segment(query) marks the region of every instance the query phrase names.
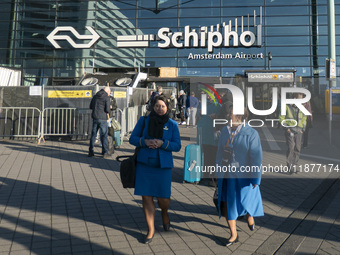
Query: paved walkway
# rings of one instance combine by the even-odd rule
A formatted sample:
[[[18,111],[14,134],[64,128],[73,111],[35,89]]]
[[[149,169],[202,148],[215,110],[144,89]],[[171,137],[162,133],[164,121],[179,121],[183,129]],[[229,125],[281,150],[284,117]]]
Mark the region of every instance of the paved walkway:
[[[198,185],[183,183],[183,161],[185,145],[193,142],[196,130],[180,127],[182,142],[182,150],[174,154],[175,168],[173,172],[172,197],[170,215],[172,226],[169,232],[164,233],[159,208],[156,213],[156,233],[153,241],[149,246],[142,243],[147,230],[141,206],[141,197],[133,195],[133,189],[123,189],[119,179],[119,165],[113,158],[106,160],[99,157],[100,148],[96,148],[97,157],[87,158],[88,142],[70,141],[47,141],[43,144],[26,141],[0,141],[0,254],[169,254],[340,254],[340,187],[339,172],[335,171],[335,166],[340,167],[339,123],[334,123],[334,146],[328,146],[327,127],[323,117],[319,117],[310,133],[310,146],[303,150],[300,162],[303,166],[320,166],[318,173],[316,168],[306,173],[307,169],[295,175],[290,175],[283,173],[264,173],[261,185],[265,216],[256,219],[256,231],[250,232],[244,220],[237,221],[240,242],[227,248],[224,246],[229,235],[225,220],[218,218],[212,199],[214,188],[202,183]],[[264,159],[263,165],[284,166],[286,147],[282,130],[268,127],[258,129],[262,140]],[[133,147],[126,140],[114,156],[133,153]],[[332,172],[328,164],[333,164]]]

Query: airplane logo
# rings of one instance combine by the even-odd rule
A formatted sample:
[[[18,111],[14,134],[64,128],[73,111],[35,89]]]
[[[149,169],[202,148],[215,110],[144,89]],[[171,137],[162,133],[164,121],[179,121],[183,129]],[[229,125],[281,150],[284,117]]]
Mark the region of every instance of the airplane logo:
[[[92,34],[90,35],[80,35],[73,27],[69,26],[59,26],[61,27],[56,27],[47,37],[47,38],[50,42],[56,49],[60,49],[62,47],[55,41],[60,40],[65,40],[69,42],[74,48],[90,48],[100,37],[96,31],[91,27],[86,25],[86,29]],[[91,41],[87,43],[79,44],[75,43],[72,38],[66,35],[56,35],[56,34],[61,31],[68,31],[72,33],[77,39],[86,40],[91,40]]]

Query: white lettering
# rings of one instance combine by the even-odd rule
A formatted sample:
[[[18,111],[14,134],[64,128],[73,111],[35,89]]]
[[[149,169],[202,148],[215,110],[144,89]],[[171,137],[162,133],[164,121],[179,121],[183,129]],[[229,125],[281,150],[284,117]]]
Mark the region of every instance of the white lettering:
[[[192,37],[193,43],[192,47],[198,47],[198,35],[195,30],[192,30],[190,33],[190,26],[185,26],[184,37],[184,46],[186,47],[190,47],[190,42]]]
[[[260,119],[251,119],[248,121],[248,125],[251,127],[262,127],[264,125],[264,121]],[[249,124],[253,122],[259,122],[262,124],[260,125],[250,125],[252,124]]]
[[[175,32],[172,37],[171,40],[172,43],[174,47],[179,48],[183,48],[183,43],[179,43],[178,41],[179,37],[183,36],[183,32]]]
[[[248,47],[252,46],[254,44],[255,40],[255,34],[250,31],[246,31],[242,33],[240,37],[240,42],[243,46]],[[246,41],[246,39],[249,39],[249,41]]]
[[[230,121],[230,126],[233,126],[233,124],[239,124],[244,126],[247,124],[251,127],[262,127],[265,125],[265,121],[271,121],[272,123],[271,127],[274,127],[274,121],[280,121],[277,119],[267,119],[264,121],[260,119],[250,119],[250,120],[237,123],[232,123],[232,121]],[[293,119],[286,119],[282,121],[281,124],[284,127],[293,127],[297,126],[297,121]],[[216,125],[224,125],[228,124],[228,120],[226,119],[213,119],[213,127],[216,127]],[[293,126],[289,125],[289,126],[285,123],[287,122],[293,122]],[[258,122],[261,124],[256,125],[252,125],[253,122]]]
[[[219,47],[222,43],[223,39],[222,38],[222,34],[219,32],[217,31],[213,31],[215,32],[209,32],[208,35],[208,52],[212,52],[213,51],[213,47]],[[216,41],[214,40],[216,37]]]
[[[230,25],[226,25],[224,28],[224,45],[225,47],[229,47],[230,42],[231,38],[230,37],[234,38],[233,39],[233,45],[234,47],[238,47],[238,35],[235,31],[231,31],[230,33],[229,26]]]
[[[311,97],[311,93],[307,89],[301,88],[281,87],[281,111],[282,115],[286,115],[286,104],[294,104],[306,115],[312,115],[308,111],[302,104],[309,101]],[[215,89],[229,89],[233,96],[233,113],[237,115],[244,115],[244,95],[241,89],[235,85],[227,84],[215,84]],[[272,113],[276,110],[277,106],[277,88],[273,88],[273,100],[272,107],[268,110],[256,110],[253,105],[252,99],[252,88],[248,88],[248,104],[250,112],[257,115],[268,115]],[[301,93],[306,95],[306,97],[301,99],[287,99],[286,96],[287,93]]]
[[[300,88],[287,88],[283,87],[282,89],[281,87],[281,109],[282,115],[286,115],[286,105],[289,104],[294,104],[301,110],[303,114],[307,115],[311,115],[311,114],[302,104],[307,102],[310,101],[311,95],[310,91],[306,90],[308,89]],[[287,93],[301,93],[305,95],[305,97],[301,99],[296,99],[298,98],[292,99],[287,99]]]
[[[228,120],[224,119],[213,119],[213,127],[216,127],[216,125],[226,125],[228,122]]]
[[[266,110],[258,110],[254,108],[253,101],[253,94],[252,87],[251,87],[247,88],[248,103],[248,107],[251,112],[256,115],[260,115],[263,116],[272,114],[276,110],[277,106],[277,92],[278,88],[277,87],[273,87],[272,94],[272,105],[270,109]]]
[[[167,34],[171,31],[170,30],[169,28],[163,28],[159,29],[158,33],[158,37],[162,40],[164,40],[164,43],[158,43],[158,47],[162,48],[166,48],[170,46],[170,38],[165,34]]]

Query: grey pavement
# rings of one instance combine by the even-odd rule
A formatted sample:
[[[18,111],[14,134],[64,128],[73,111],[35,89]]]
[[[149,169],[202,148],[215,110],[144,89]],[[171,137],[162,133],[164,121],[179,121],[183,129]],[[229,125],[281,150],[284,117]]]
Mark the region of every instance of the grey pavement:
[[[126,140],[110,159],[101,159],[100,148],[96,146],[96,157],[87,158],[88,141],[59,141],[47,140],[39,145],[34,141],[6,140],[0,141],[0,254],[186,254],[340,254],[340,174],[336,167],[340,167],[340,121],[336,120],[333,124],[333,146],[328,143],[328,123],[324,116],[316,116],[314,127],[310,132],[309,146],[302,151],[300,173],[292,175],[282,172],[264,172],[261,187],[265,216],[256,218],[256,229],[252,233],[248,228],[246,221],[242,219],[236,222],[240,240],[241,241],[227,248],[225,244],[230,235],[224,218],[219,219],[212,200],[214,189],[204,181],[196,185],[183,182],[184,146],[194,142],[197,129],[180,127],[182,142],[182,150],[174,155],[175,168],[173,172],[172,199],[169,213],[171,221],[171,231],[164,233],[159,207],[156,213],[156,232],[153,242],[148,245],[142,243],[147,230],[141,206],[141,197],[133,195],[133,189],[123,189],[119,177],[119,164],[114,160],[117,155],[132,154],[134,149]],[[257,129],[261,137],[264,154],[263,165],[279,166],[285,164],[285,153],[286,147],[282,129],[269,127]]]

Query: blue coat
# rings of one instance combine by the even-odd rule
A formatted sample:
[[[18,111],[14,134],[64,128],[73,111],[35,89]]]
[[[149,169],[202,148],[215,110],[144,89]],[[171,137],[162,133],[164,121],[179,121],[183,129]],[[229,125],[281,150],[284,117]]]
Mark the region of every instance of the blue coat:
[[[241,172],[239,176],[234,176],[234,178],[223,178],[223,175],[218,175],[218,204],[220,205],[222,196],[227,203],[228,219],[231,220],[235,220],[240,216],[247,214],[251,216],[263,216],[263,210],[261,194],[258,185],[254,189],[252,184],[260,184],[261,180],[262,166],[262,148],[260,138],[257,131],[246,124],[234,138],[233,149],[235,156],[235,161],[239,163],[238,171],[247,166],[254,166],[254,169],[259,170],[255,173],[243,175]],[[222,129],[219,141],[218,149],[216,157],[216,164],[222,167],[222,161],[223,149],[228,140],[230,135],[227,126]],[[219,207],[219,216],[221,216],[221,212]],[[225,186],[222,193],[222,186],[225,185]]]
[[[159,153],[161,168],[174,168],[173,161],[172,151],[176,152],[180,151],[181,147],[180,135],[177,122],[169,118],[168,122],[164,124],[163,133],[163,138],[164,144],[158,149],[151,149],[146,146],[144,139],[152,139],[153,137],[148,135],[149,117],[141,117],[138,121],[131,135],[129,140],[130,144],[140,147],[137,157],[137,161],[141,163],[148,164],[148,158],[156,158],[158,153],[156,152],[159,151]],[[140,136],[144,120],[145,118],[145,124],[142,137]]]

